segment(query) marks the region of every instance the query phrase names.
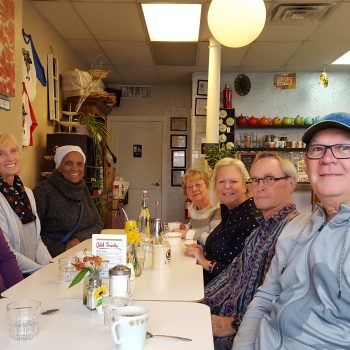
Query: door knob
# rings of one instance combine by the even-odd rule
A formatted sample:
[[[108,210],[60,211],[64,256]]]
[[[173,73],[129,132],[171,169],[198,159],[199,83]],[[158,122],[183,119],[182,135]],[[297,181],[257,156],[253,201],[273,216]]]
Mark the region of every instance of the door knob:
[[[152,183],[152,187],[153,186],[159,187],[160,185],[157,181],[156,183]]]

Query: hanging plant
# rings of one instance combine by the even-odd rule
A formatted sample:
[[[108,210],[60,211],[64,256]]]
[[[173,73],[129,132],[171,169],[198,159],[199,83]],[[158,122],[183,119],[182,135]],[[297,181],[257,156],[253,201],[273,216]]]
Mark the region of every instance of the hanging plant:
[[[228,148],[224,145],[216,145],[218,146],[210,147],[204,147],[203,150],[205,154],[205,159],[207,162],[210,168],[213,169],[216,163],[220,160],[227,157],[234,158],[236,153],[233,147]]]

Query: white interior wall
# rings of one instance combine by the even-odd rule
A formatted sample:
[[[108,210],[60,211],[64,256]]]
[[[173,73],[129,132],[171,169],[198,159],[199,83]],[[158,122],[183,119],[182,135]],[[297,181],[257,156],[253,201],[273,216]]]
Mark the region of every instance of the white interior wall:
[[[319,79],[320,73],[297,73],[296,89],[282,90],[274,88],[274,73],[244,73],[251,79],[251,90],[247,96],[238,96],[234,90],[234,80],[239,73],[231,73],[221,73],[221,92],[226,84],[230,85],[233,91],[233,107],[237,116],[242,114],[249,117],[253,115],[257,117],[267,116],[271,118],[289,116],[293,118],[299,115],[306,117],[322,116],[329,113],[340,111],[350,112],[350,73],[338,72],[328,72],[329,84],[327,88],[321,87]],[[200,144],[205,141],[206,116],[194,116],[195,98],[204,96],[197,96],[197,80],[208,80],[207,72],[204,73],[194,73],[192,81],[192,111],[191,118],[192,132],[191,136],[192,142],[192,156],[191,161],[192,167],[200,167],[203,158],[200,154]],[[294,194],[294,199],[300,211],[305,212],[311,210],[311,187],[299,186]],[[288,136],[289,140],[300,139],[304,130],[281,130],[279,136]],[[259,135],[277,133],[276,129],[253,130]]]
[[[120,107],[114,108],[108,118],[115,118],[129,116],[151,119],[155,117],[164,118],[166,122],[164,134],[165,140],[163,140],[164,149],[162,178],[162,197],[166,204],[163,217],[163,221],[170,221],[183,220],[184,216],[184,203],[185,199],[181,187],[171,187],[171,161],[170,134],[185,134],[190,135],[191,96],[191,86],[152,86],[152,93],[150,98],[126,98],[122,97]],[[187,124],[187,132],[170,131],[170,117],[186,117],[188,121]],[[188,139],[187,163],[189,165],[190,153],[190,143]],[[122,169],[118,169],[118,175],[123,176]]]

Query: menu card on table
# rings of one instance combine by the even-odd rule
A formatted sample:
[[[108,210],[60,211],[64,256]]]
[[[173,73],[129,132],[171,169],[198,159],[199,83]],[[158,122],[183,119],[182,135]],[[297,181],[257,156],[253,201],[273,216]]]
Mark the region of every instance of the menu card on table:
[[[127,260],[127,236],[124,234],[92,234],[92,254],[102,257],[107,263],[101,271],[101,279],[109,279],[109,269],[115,266],[120,264],[125,265]]]

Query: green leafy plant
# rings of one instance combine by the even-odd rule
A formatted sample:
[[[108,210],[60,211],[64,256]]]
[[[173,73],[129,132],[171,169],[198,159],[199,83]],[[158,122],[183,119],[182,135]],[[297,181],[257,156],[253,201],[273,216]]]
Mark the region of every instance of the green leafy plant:
[[[236,151],[235,153],[234,148],[228,148],[227,149],[225,145],[216,145],[218,146],[210,147],[205,146],[203,150],[205,154],[205,159],[207,162],[210,168],[213,169],[216,163],[220,160],[227,157],[235,158]]]
[[[105,117],[101,116],[95,116],[94,114],[88,113],[89,114],[79,113],[78,121],[81,125],[85,125],[87,129],[92,140],[95,153],[96,159],[101,160],[102,152],[102,146],[106,143],[109,133],[107,126]]]

